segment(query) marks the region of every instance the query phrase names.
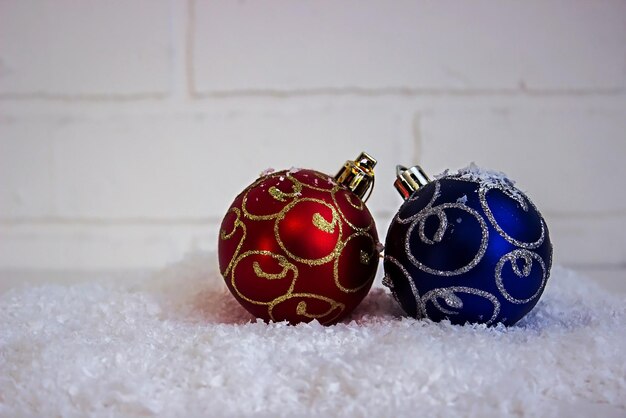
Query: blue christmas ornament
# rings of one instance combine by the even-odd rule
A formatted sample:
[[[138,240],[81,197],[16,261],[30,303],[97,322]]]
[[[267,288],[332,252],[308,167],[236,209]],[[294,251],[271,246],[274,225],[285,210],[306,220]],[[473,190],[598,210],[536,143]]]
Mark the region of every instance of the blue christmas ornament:
[[[417,318],[427,317],[435,321],[449,319],[453,324],[476,323],[513,325],[528,313],[538,301],[548,280],[552,261],[552,248],[546,223],[534,204],[504,174],[480,169],[473,164],[455,173],[446,173],[431,181],[418,165],[409,169],[398,166],[398,175],[395,185],[405,200],[392,222],[387,233],[384,259],[385,277],[383,281],[407,314]]]

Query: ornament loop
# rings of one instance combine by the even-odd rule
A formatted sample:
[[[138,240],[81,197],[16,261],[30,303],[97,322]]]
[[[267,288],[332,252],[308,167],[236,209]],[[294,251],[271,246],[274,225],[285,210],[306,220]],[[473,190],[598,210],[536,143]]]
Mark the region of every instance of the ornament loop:
[[[397,179],[393,184],[405,201],[417,190],[431,181],[421,167],[417,165],[409,168],[401,165],[396,165],[396,171]]]
[[[374,173],[373,169],[378,162],[366,152],[362,152],[356,160],[348,160],[340,170],[335,177],[336,181],[350,190],[360,198],[365,203],[371,195],[375,181]]]

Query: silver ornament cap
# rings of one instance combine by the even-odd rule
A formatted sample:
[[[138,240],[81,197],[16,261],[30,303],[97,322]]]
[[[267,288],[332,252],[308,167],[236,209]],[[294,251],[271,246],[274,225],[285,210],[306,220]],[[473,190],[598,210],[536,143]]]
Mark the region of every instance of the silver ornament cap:
[[[419,165],[413,166],[409,168],[401,165],[396,165],[396,172],[397,178],[393,184],[405,201],[416,191],[427,184],[431,181],[428,176]]]

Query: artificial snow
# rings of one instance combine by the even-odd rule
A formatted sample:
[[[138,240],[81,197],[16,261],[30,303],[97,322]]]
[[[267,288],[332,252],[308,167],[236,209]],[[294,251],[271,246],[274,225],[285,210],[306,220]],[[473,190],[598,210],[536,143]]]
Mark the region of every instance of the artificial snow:
[[[469,165],[456,171],[447,170],[435,177],[440,178],[450,176],[459,177],[463,179],[471,180],[483,183],[494,184],[499,184],[503,186],[512,186],[516,183],[512,180],[503,172],[480,167],[473,162],[472,161]]]
[[[501,416],[506,414],[538,416],[626,416],[625,295],[611,295],[566,269],[554,268],[544,296],[533,311],[515,327],[456,326],[404,318],[390,296],[377,285],[350,318],[337,326],[325,327],[317,323],[290,326],[283,323],[266,324],[252,319],[228,292],[215,268],[215,255],[198,255],[144,280],[96,282],[70,285],[23,286],[0,293],[0,417],[32,416],[298,416]]]
[[[497,187],[509,194],[515,199],[519,201],[524,201],[520,192],[515,186],[515,181],[511,179],[503,172],[481,167],[472,162],[469,165],[456,171],[447,169],[442,173],[435,175],[435,179],[454,178],[477,182],[483,187],[490,188]],[[465,204],[468,197],[464,196],[457,200],[457,203]]]
[[[264,177],[270,175],[275,172],[275,169],[270,167],[264,170],[260,173],[259,177]]]

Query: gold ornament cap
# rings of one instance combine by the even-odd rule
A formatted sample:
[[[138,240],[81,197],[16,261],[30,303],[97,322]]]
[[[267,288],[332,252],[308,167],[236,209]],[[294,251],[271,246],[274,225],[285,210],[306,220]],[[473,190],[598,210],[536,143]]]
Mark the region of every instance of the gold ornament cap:
[[[340,170],[335,177],[337,183],[346,187],[354,193],[365,202],[369,199],[375,183],[373,170],[378,161],[365,152],[361,152],[356,160],[348,160]]]
[[[397,180],[395,180],[394,185],[404,200],[408,199],[413,193],[430,182],[430,179],[419,165],[408,168],[397,164],[396,169]]]

